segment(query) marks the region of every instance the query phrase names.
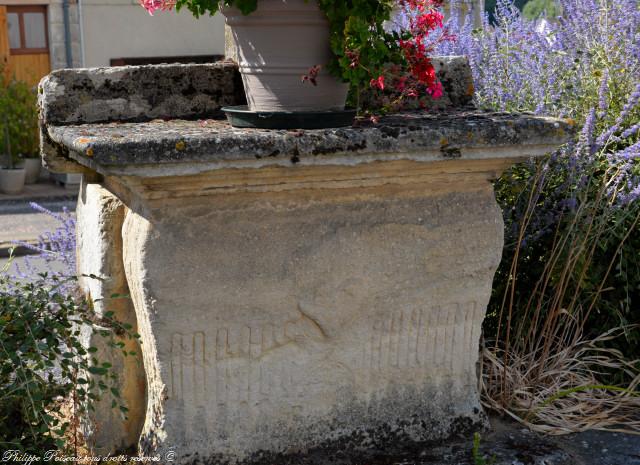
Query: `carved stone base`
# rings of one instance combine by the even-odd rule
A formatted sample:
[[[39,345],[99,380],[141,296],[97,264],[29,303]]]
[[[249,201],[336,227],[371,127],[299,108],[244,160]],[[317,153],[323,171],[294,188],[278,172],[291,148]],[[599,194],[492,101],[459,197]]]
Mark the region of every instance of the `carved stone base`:
[[[366,187],[361,179],[339,188],[319,188],[308,178],[310,188],[300,188],[300,178],[269,180],[280,189],[292,182],[295,188],[268,192],[248,192],[248,187],[229,187],[224,193],[152,200],[152,181],[127,188],[144,193],[127,213],[123,227],[124,264],[141,334],[148,389],[147,413],[141,443],[144,451],[163,454],[173,449],[180,463],[192,463],[197,457],[205,463],[252,463],[272,456],[346,443],[351,448],[371,448],[385,443],[446,438],[460,427],[483,424],[478,396],[476,367],[481,326],[502,247],[502,219],[486,175],[423,175],[388,184],[380,178]],[[173,180],[173,185],[199,189],[194,179]],[[327,169],[315,168],[314,175]]]

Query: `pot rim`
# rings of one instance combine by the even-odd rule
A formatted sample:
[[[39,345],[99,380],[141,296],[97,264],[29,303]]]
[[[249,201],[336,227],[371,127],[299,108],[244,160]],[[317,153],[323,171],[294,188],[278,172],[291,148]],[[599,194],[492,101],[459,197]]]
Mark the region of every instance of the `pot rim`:
[[[268,0],[261,0],[256,10],[245,16],[237,7],[231,6],[221,6],[219,11],[225,18],[226,24],[230,26],[239,26],[248,27],[270,25],[274,26],[295,24],[298,25],[326,25],[328,20],[325,14],[319,7],[317,2],[301,0],[292,4],[288,4],[282,0],[273,0],[269,3]]]

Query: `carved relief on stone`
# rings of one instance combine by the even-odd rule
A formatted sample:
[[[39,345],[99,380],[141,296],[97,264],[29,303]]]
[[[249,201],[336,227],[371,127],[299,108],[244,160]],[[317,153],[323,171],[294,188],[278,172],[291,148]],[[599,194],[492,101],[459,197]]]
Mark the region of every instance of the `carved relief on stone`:
[[[477,353],[476,349],[481,313],[475,301],[466,303],[392,310],[361,319],[351,326],[364,343],[354,351],[344,345],[349,335],[329,339],[319,324],[301,311],[297,319],[290,319],[281,324],[250,321],[225,327],[213,327],[187,334],[175,332],[171,335],[170,378],[169,394],[171,399],[197,407],[245,404],[258,409],[271,403],[285,401],[294,408],[301,408],[305,398],[337,390],[346,386],[330,385],[326,370],[334,370],[341,383],[352,378],[349,374],[358,372],[364,378],[391,376],[407,371],[413,377],[464,377],[465,384],[472,381]],[[353,388],[353,379],[346,387]]]

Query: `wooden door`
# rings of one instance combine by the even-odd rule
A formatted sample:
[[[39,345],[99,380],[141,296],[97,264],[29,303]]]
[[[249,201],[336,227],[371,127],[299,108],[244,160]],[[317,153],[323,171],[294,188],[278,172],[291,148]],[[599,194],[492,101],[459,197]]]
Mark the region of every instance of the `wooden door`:
[[[50,58],[48,44],[48,23],[46,6],[30,5],[16,6],[0,7],[0,61],[4,53],[6,64],[6,72],[17,79],[33,85],[37,84],[41,78],[50,72]]]
[[[0,67],[4,71],[6,76],[10,76],[10,70],[8,69],[9,63],[9,55],[10,51],[9,44],[8,32],[7,19],[7,10],[6,6],[0,5]]]

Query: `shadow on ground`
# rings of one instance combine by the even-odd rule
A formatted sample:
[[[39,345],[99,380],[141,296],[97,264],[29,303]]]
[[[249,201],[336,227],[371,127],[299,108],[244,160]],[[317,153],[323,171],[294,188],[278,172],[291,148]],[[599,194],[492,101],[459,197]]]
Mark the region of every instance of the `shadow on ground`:
[[[408,450],[386,450],[366,456],[354,451],[342,450],[330,455],[325,451],[283,460],[279,465],[449,465],[640,465],[640,436],[610,432],[592,431],[563,436],[544,436],[531,432],[517,423],[495,417],[491,419],[492,430],[482,434],[479,458],[484,460],[475,461],[472,453],[473,437],[459,437],[447,442],[436,444],[427,444]]]

